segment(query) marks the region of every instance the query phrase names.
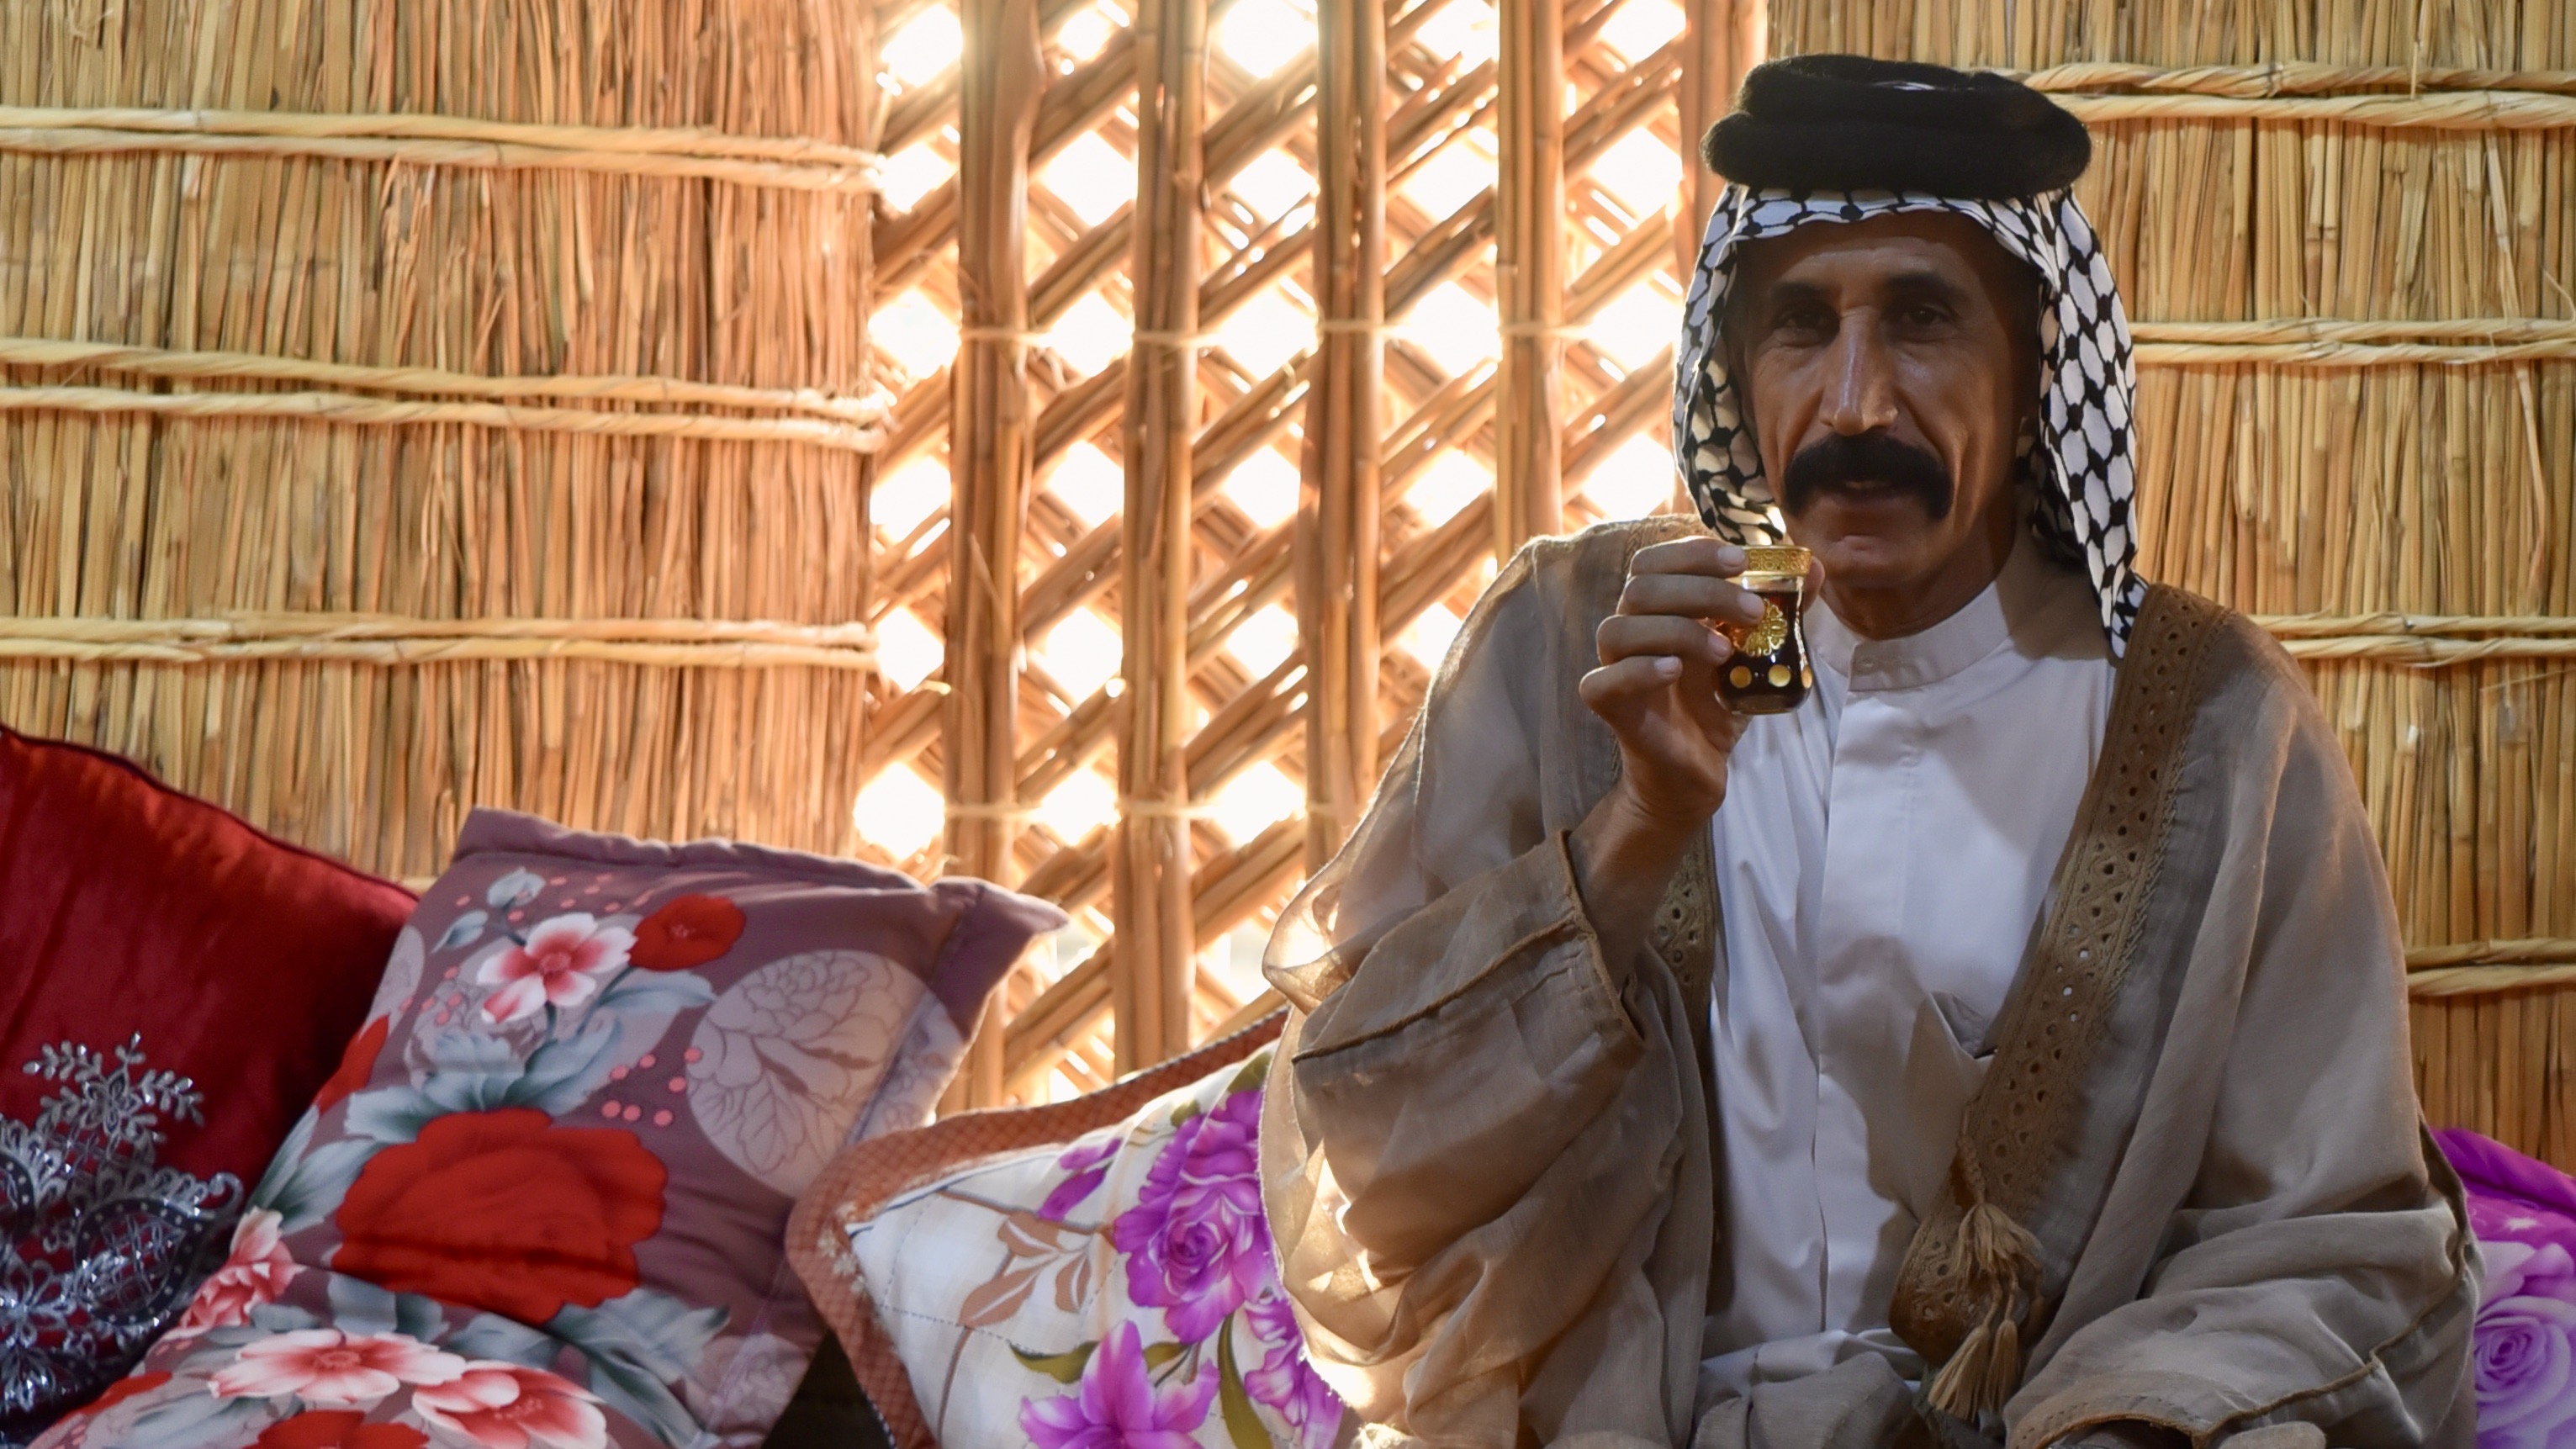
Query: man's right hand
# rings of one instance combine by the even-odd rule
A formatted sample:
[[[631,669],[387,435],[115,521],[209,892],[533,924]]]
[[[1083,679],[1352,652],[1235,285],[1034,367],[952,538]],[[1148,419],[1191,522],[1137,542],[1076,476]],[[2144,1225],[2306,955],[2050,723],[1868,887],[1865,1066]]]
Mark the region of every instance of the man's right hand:
[[[1578,688],[1584,701],[1614,731],[1621,757],[1621,779],[1572,834],[1574,865],[1587,909],[1613,961],[1635,945],[1685,850],[1724,800],[1729,757],[1745,723],[1716,694],[1717,672],[1734,651],[1711,622],[1757,623],[1765,607],[1759,597],[1731,581],[1746,565],[1742,549],[1702,535],[1648,546],[1635,553],[1616,610],[1596,631],[1600,666],[1584,675]]]

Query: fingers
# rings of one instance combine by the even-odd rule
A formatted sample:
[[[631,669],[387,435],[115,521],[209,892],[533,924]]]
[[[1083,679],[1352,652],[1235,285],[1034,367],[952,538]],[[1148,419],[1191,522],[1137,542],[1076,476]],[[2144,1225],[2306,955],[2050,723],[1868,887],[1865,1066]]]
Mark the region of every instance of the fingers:
[[[1683,778],[1711,769],[1711,749],[1721,758],[1741,732],[1742,722],[1716,698],[1712,673],[1667,655],[1634,655],[1589,671],[1578,682],[1579,697],[1620,738],[1622,752],[1654,762],[1657,773]]]
[[[1631,559],[1630,572],[1616,610],[1623,615],[1672,614],[1694,619],[1756,623],[1763,617],[1763,601],[1729,579],[1742,573],[1748,561],[1742,548],[1702,535],[1651,545],[1639,550]]]
[[[1629,571],[1631,575],[1674,573],[1700,574],[1712,577],[1732,577],[1743,572],[1747,562],[1743,549],[1704,534],[1645,546],[1632,555]]]
[[[1622,615],[1672,615],[1688,619],[1756,623],[1763,617],[1764,605],[1760,597],[1726,579],[1695,573],[1662,572],[1632,575],[1624,586],[1616,611]]]
[[[1687,660],[1711,666],[1720,665],[1734,652],[1726,639],[1696,618],[1676,613],[1616,614],[1604,620],[1595,633],[1600,662],[1606,666],[1637,656],[1669,657],[1677,661]]]
[[[1682,661],[1669,655],[1636,655],[1606,664],[1583,675],[1578,684],[1578,693],[1587,706],[1618,730],[1650,708],[1682,675]]]

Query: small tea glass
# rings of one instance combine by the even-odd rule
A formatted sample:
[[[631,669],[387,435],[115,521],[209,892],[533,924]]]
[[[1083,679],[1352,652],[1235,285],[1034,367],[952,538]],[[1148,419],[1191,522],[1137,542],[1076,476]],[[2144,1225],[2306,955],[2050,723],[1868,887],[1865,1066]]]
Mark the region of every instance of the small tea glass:
[[[1794,711],[1807,697],[1812,687],[1812,673],[1807,658],[1800,619],[1811,551],[1797,546],[1746,546],[1746,567],[1738,581],[1740,586],[1762,598],[1766,609],[1759,623],[1721,622],[1719,626],[1735,651],[1718,673],[1717,695],[1732,710],[1741,714],[1774,714]]]

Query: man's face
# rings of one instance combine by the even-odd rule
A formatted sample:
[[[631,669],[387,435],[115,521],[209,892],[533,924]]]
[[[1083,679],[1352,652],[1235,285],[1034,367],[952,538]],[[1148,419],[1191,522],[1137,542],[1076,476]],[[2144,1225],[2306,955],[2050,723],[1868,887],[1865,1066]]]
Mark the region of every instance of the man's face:
[[[2015,445],[2036,401],[2034,287],[2027,273],[1976,223],[1947,213],[1900,213],[1849,224],[1812,224],[1747,247],[1727,320],[1729,353],[1745,391],[1762,461],[1797,542],[1815,551],[1837,591],[1915,593],[1963,570],[1992,577],[2014,529]]]

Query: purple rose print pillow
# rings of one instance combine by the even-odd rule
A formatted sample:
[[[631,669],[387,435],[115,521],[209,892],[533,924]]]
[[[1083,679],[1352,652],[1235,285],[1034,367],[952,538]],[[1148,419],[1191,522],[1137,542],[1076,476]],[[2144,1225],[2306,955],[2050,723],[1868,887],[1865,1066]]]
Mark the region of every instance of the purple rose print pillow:
[[[2475,1370],[2480,1449],[2555,1449],[2576,1445],[2576,1179],[2471,1131],[2444,1128],[2434,1136],[2464,1182],[2471,1224],[2485,1264],[2483,1298],[2475,1329]]]
[[[1091,1449],[1100,1444],[1149,1442],[1167,1449],[1329,1449],[1343,1425],[1344,1406],[1307,1363],[1299,1330],[1279,1285],[1258,1196],[1255,1139],[1269,1049],[1150,1102],[1125,1121],[1074,1140],[995,1156],[890,1199],[847,1233],[869,1299],[904,1368],[930,1433],[944,1449]]]

